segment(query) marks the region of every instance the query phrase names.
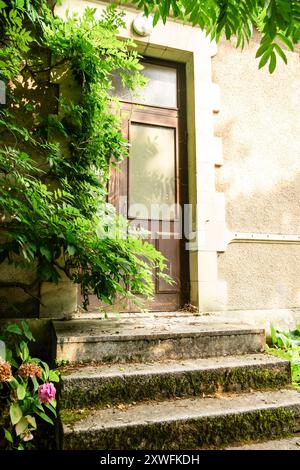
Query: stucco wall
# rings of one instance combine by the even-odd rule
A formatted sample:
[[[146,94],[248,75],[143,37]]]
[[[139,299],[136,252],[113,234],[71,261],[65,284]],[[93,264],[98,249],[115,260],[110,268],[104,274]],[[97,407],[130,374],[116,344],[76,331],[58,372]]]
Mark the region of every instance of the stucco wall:
[[[294,308],[300,305],[300,245],[291,245],[252,243],[234,243],[229,245],[225,254],[220,254],[218,263],[219,271],[219,276],[227,281],[227,309],[275,309]]]
[[[226,225],[231,232],[241,232],[279,234],[300,234],[300,61],[298,53],[287,53],[288,65],[286,66],[279,60],[275,73],[271,76],[267,69],[258,70],[258,61],[254,58],[258,45],[254,42],[242,52],[235,49],[234,45],[224,41],[219,46],[217,55],[213,60],[213,79],[220,87],[222,104],[220,113],[215,116],[215,134],[223,139],[224,165],[216,170],[216,190],[225,194],[226,208]],[[225,252],[218,255],[218,268],[219,278],[226,282],[227,292],[224,308],[233,309],[264,309],[300,307],[300,244],[264,244],[252,242],[229,244]]]

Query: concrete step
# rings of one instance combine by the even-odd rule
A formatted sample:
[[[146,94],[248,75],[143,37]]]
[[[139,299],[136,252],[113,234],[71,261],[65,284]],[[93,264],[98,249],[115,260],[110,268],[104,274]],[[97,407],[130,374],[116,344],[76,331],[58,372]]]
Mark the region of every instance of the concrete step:
[[[58,321],[53,322],[56,338],[55,356],[58,361],[65,360],[72,362],[127,362],[136,361],[140,362],[171,359],[184,359],[258,353],[263,351],[265,347],[265,334],[263,329],[250,328],[239,325],[212,324],[203,317],[195,316],[156,318],[129,318],[117,320],[110,319]]]
[[[295,436],[283,439],[277,439],[269,440],[261,442],[257,442],[249,444],[232,447],[227,448],[226,450],[255,450],[253,451],[260,450],[296,450],[300,451],[300,433]]]
[[[178,397],[188,397],[227,392],[237,392],[261,389],[277,389],[286,386],[290,383],[290,362],[275,357],[263,354],[256,355],[230,356],[219,358],[193,359],[177,361],[169,361],[141,364],[122,364],[89,366],[68,368],[62,374],[60,408],[78,408],[87,406],[137,402],[144,400],[160,400]]]
[[[154,403],[144,403],[126,408],[113,408],[98,410],[81,410],[81,412],[62,410],[61,415],[62,422],[61,443],[61,449],[84,449],[129,450],[138,449],[157,450],[219,448],[233,444],[247,441],[283,437],[292,432],[298,431],[300,423],[300,392],[289,389],[279,391],[265,392],[256,392],[219,398],[194,398],[173,400]]]

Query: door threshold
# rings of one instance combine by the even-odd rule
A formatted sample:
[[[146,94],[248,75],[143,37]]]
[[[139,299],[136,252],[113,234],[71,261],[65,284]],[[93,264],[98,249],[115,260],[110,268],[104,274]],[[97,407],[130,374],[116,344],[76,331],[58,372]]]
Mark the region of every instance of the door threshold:
[[[154,311],[132,312],[108,312],[90,311],[88,312],[84,311],[75,313],[69,318],[73,320],[78,319],[104,319],[135,318],[160,317],[168,318],[176,316],[176,317],[196,315],[202,315],[197,312],[192,312],[188,310],[183,310],[179,309],[175,311]]]

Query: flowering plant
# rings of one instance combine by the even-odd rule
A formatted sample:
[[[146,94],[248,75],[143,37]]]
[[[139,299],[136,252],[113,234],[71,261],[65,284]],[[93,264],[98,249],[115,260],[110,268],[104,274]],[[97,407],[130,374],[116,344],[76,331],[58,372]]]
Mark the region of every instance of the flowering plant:
[[[14,324],[9,324],[0,338],[5,346],[5,350],[0,351],[0,448],[21,450],[34,448],[34,433],[41,420],[53,425],[53,417],[56,418],[56,389],[53,383],[59,382],[59,372],[50,369],[47,363],[40,359],[31,357],[29,350],[28,343],[35,340],[26,322],[22,321],[20,325]]]

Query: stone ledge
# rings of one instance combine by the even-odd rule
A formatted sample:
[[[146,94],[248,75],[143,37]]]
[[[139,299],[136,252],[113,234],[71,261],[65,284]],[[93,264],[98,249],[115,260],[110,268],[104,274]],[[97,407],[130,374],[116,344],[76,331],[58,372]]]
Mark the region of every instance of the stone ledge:
[[[201,316],[179,317],[174,316],[167,318],[139,318],[115,321],[109,320],[75,320],[61,322],[57,321],[53,322],[56,335],[56,359],[74,362],[89,362],[93,361],[102,362],[134,362],[153,361],[163,359],[181,359],[258,353],[263,351],[265,347],[265,334],[263,329],[244,327],[238,324],[231,324],[227,326],[216,323],[212,324]]]
[[[211,395],[216,393],[250,391],[250,390],[277,389],[290,384],[290,366],[289,362],[270,356],[261,354],[257,355],[233,356],[217,358],[157,362],[149,364],[125,364],[88,366],[62,371],[62,377],[60,399],[60,408],[78,408],[86,406],[90,407],[94,405],[101,406],[109,404],[138,402],[144,400],[160,400],[168,398]]]
[[[62,435],[61,444],[63,449],[108,449],[112,450],[139,449],[195,449],[215,447],[220,448],[231,443],[247,441],[253,439],[274,438],[284,436],[298,429],[300,413],[300,394],[293,390],[283,390],[272,392],[258,392],[239,395],[233,397],[171,400],[159,403],[151,403],[137,405],[126,410],[114,408],[93,411],[82,420],[68,424],[62,424]]]

